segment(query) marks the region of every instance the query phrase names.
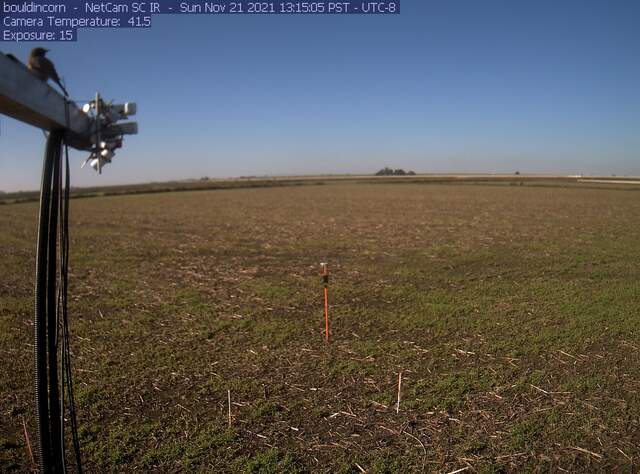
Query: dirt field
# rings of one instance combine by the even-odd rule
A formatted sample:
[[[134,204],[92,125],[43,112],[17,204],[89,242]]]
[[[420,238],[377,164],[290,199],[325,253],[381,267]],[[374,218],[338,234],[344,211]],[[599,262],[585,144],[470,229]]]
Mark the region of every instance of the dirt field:
[[[88,472],[447,472],[637,471],[640,451],[640,191],[527,186],[349,183],[278,188],[223,190],[93,198],[72,201],[70,313],[82,450]],[[25,418],[32,441],[35,435],[32,388],[32,301],[37,203],[0,205],[0,471],[30,470],[22,427]],[[321,260],[331,263],[332,343],[323,342]],[[400,413],[395,408],[398,372],[404,373]],[[228,428],[226,390],[231,390],[233,422]]]

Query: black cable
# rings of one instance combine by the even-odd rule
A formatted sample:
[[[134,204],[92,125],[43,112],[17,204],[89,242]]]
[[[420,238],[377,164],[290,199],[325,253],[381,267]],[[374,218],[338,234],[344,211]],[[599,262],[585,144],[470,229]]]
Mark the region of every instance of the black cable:
[[[57,308],[58,314],[58,334],[62,333],[61,366],[61,384],[60,388],[61,392],[62,410],[60,420],[60,436],[63,441],[61,448],[62,471],[67,473],[66,460],[65,425],[65,389],[66,385],[65,374],[66,360],[65,345],[66,339],[64,334],[65,326],[64,322],[66,309],[66,293],[67,295],[66,283],[67,269],[65,260],[67,248],[65,244],[65,203],[66,191],[60,202],[60,217],[61,221],[59,238],[60,246],[60,276],[58,296],[58,304]]]
[[[65,179],[64,194],[61,203],[61,233],[60,237],[61,253],[61,293],[62,351],[62,397],[63,409],[61,421],[61,432],[64,437],[64,420],[65,386],[67,398],[72,438],[77,471],[82,474],[82,469],[77,426],[77,421],[73,387],[72,378],[67,303],[69,244],[69,209],[70,175],[68,147],[65,143]],[[63,464],[65,461],[64,443],[62,449]],[[62,467],[66,470],[64,463]]]
[[[47,343],[49,384],[49,411],[51,448],[53,455],[51,460],[54,472],[58,473],[62,472],[61,456],[55,453],[62,453],[62,440],[60,434],[60,420],[61,416],[58,377],[58,302],[57,298],[58,260],[57,242],[58,220],[60,206],[61,180],[61,156],[62,136],[60,133],[56,148],[52,152],[52,162],[53,172],[52,181],[51,206],[49,222],[48,270],[47,293]]]
[[[62,349],[62,364],[61,368],[62,380],[62,401],[61,434],[63,440],[62,451],[63,469],[66,473],[66,458],[64,438],[65,428],[65,385],[67,389],[67,398],[76,467],[78,473],[82,474],[82,468],[73,385],[69,336],[68,313],[67,309],[69,250],[70,239],[69,235],[69,207],[70,185],[69,146],[65,141],[64,147],[65,151],[65,175],[64,193],[61,205],[61,214],[62,218],[60,230],[61,262],[61,292],[60,297],[61,306],[63,342]],[[65,99],[65,117],[67,128],[69,128],[70,118],[69,106],[70,101]]]
[[[73,392],[67,304],[69,245],[69,203],[70,181],[68,147],[65,147],[64,189],[63,184],[62,155],[63,132],[55,130],[49,134],[44,158],[40,204],[36,261],[35,316],[34,322],[36,419],[38,444],[37,451],[40,463],[40,471],[45,474],[67,473],[65,445],[65,416],[68,411],[77,472],[82,473],[75,402]]]
[[[47,333],[46,329],[48,300],[48,263],[49,225],[53,163],[54,150],[60,147],[61,141],[61,134],[51,133],[47,141],[43,162],[36,257],[35,309],[34,326],[34,364],[35,378],[34,383],[36,403],[36,418],[38,445],[37,449],[41,472],[46,473],[51,472],[51,448],[48,399],[47,354]]]

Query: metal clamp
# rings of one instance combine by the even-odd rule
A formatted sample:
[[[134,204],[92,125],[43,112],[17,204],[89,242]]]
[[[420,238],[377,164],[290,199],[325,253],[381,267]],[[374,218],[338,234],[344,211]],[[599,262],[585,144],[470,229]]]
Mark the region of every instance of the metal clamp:
[[[98,93],[96,99],[84,105],[82,111],[93,118],[93,127],[91,140],[92,144],[91,153],[82,166],[83,168],[87,163],[100,174],[104,166],[110,163],[115,155],[115,150],[122,147],[124,135],[137,134],[138,130],[137,122],[120,122],[137,113],[137,107],[135,103],[115,104],[104,102]]]

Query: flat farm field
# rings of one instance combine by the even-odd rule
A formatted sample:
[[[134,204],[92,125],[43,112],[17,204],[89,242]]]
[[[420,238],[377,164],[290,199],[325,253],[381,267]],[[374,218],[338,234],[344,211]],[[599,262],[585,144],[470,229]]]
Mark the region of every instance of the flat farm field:
[[[334,183],[283,188],[239,189],[74,199],[71,203],[71,264],[70,310],[71,338],[83,460],[87,472],[397,473],[402,472],[635,472],[640,459],[640,189],[604,189],[570,186]],[[33,288],[37,203],[0,205],[0,471],[28,472],[31,468],[23,432],[23,419],[34,443],[33,374]],[[329,262],[331,343],[324,342],[323,288],[318,263]],[[397,405],[399,373],[403,373],[399,409]],[[228,416],[228,393],[231,399],[231,425]]]

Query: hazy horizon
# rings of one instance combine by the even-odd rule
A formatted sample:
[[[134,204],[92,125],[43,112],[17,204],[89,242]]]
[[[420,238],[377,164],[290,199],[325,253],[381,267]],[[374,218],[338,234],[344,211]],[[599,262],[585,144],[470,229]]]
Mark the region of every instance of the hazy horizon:
[[[212,176],[190,177],[175,179],[140,181],[135,180],[112,183],[99,183],[92,185],[72,185],[72,189],[78,189],[94,187],[129,186],[178,182],[196,182],[205,180],[212,181],[238,180],[253,179],[257,180],[264,179],[292,179],[299,178],[303,179],[324,178],[342,178],[375,177],[375,173],[317,173],[315,174],[273,174],[226,176]],[[394,169],[402,169],[406,172],[413,171],[416,177],[427,177],[431,176],[438,177],[458,176],[463,177],[482,177],[487,176],[506,177],[511,176],[524,178],[528,177],[553,178],[573,178],[577,177],[592,178],[610,178],[640,179],[640,175],[597,174],[573,173],[562,174],[552,173],[523,173],[518,170],[511,172],[422,172],[407,168],[388,166]],[[15,193],[28,193],[40,191],[39,187],[31,189],[18,189],[12,190],[0,189],[0,193],[10,194]],[[381,176],[381,178],[393,178],[399,176]],[[411,178],[413,174],[399,177]]]

